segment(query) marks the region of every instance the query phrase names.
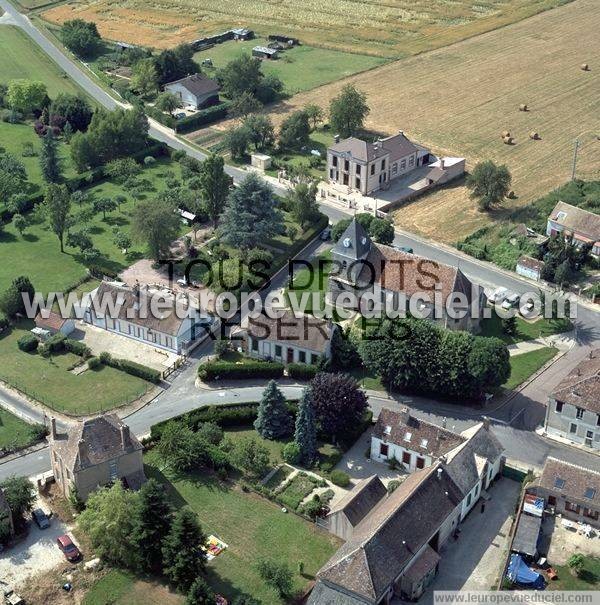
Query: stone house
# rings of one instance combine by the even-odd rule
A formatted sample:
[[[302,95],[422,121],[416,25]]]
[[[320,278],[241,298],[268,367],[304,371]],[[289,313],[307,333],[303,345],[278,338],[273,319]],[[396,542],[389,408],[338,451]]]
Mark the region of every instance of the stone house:
[[[430,151],[413,143],[400,130],[398,134],[370,143],[355,137],[351,137],[334,143],[327,151],[327,174],[330,183],[344,185],[365,195],[369,195],[373,192],[382,189],[386,189],[391,181],[412,171],[418,167],[428,164],[430,160]]]
[[[543,270],[545,265],[544,261],[536,259],[530,256],[524,255],[519,258],[516,265],[516,273],[522,276],[538,281],[541,279]]]
[[[565,439],[573,443],[587,447],[595,451],[600,451],[600,348],[590,352],[589,356],[576,366],[558,385],[550,395],[546,411],[545,430],[548,435]]]
[[[483,288],[473,283],[458,269],[426,258],[373,242],[361,224],[354,219],[332,249],[332,271],[329,277],[327,301],[331,306],[338,303],[345,308],[351,307],[371,310],[381,306],[382,312],[387,307],[392,310],[408,312],[410,298],[414,297],[420,313],[429,313],[428,318],[446,329],[478,331],[486,300]],[[353,299],[349,304],[346,299],[348,295]]]
[[[143,467],[142,452],[143,448],[141,444],[126,424],[121,421],[115,414],[106,414],[77,424],[68,428],[66,433],[58,433],[55,418],[51,419],[51,431],[49,436],[50,454],[53,474],[57,484],[66,498],[74,488],[81,500],[86,501],[91,492],[100,487],[105,486],[120,480],[126,488],[137,490],[146,480]]]
[[[297,315],[289,309],[276,318],[269,317],[264,314],[256,318],[249,318],[246,328],[246,347],[248,355],[265,360],[272,360],[288,364],[294,363],[317,364],[320,358],[331,359],[331,343],[335,327],[331,321],[321,320],[309,315]]]
[[[185,106],[189,106],[195,109],[199,109],[214,105],[219,103],[219,93],[220,87],[217,82],[201,74],[196,73],[175,81],[168,83],[164,86],[165,91],[171,92],[180,99]]]
[[[545,500],[548,507],[556,513],[574,521],[586,523],[600,529],[600,472],[560,460],[548,456],[541,475],[527,491]]]
[[[591,254],[597,257],[600,256],[600,215],[571,205],[559,200],[548,218],[546,232],[548,236],[553,236],[560,233],[567,237],[573,237],[574,243],[578,246],[582,246],[586,244],[592,245]]]

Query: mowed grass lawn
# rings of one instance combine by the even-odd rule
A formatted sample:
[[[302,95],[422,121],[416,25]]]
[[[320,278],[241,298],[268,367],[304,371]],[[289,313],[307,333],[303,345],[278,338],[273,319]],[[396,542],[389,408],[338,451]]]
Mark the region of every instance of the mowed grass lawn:
[[[208,564],[208,579],[214,590],[230,599],[240,593],[252,596],[264,605],[279,605],[285,602],[267,586],[257,573],[256,566],[259,559],[269,559],[288,564],[294,573],[294,591],[300,591],[307,587],[309,581],[341,544],[336,538],[295,515],[283,513],[277,505],[253,493],[245,493],[237,486],[229,482],[225,483],[203,472],[181,478],[169,477],[165,478],[154,464],[154,458],[152,454],[145,457],[147,476],[153,476],[162,481],[170,480],[167,488],[177,506],[186,505],[196,512],[205,533],[216,536],[228,544],[228,549]],[[301,560],[304,564],[304,577],[298,573],[297,565]]]
[[[386,60],[382,58],[302,45],[281,51],[277,60],[263,60],[262,65],[263,74],[276,74],[284,84],[284,91],[288,94],[296,94],[383,64]],[[254,46],[267,46],[268,39],[255,39],[241,42],[231,41],[216,45],[211,48],[197,52],[194,57],[200,65],[205,58],[213,59],[214,69],[203,67],[204,71],[211,74],[244,52],[250,55]]]
[[[77,376],[68,370],[82,359],[71,353],[61,353],[45,359],[38,353],[27,353],[20,350],[17,345],[18,339],[29,331],[34,325],[32,321],[25,321],[4,332],[0,338],[0,379],[46,405],[68,414],[90,414],[104,411],[131,402],[145,393],[152,386],[149,382],[116,369],[104,366],[96,370],[88,370]]]
[[[0,407],[0,448],[13,449],[22,448],[27,446],[36,441],[37,436],[32,426],[4,409]]]
[[[554,357],[558,352],[557,348],[549,347],[544,347],[539,349],[510,357],[511,375],[509,379],[503,386],[507,389],[513,389],[517,387]]]
[[[483,320],[481,324],[481,331],[480,336],[493,337],[499,338],[508,344],[514,344],[520,342],[532,340],[566,332],[572,329],[573,325],[569,319],[547,319],[541,318],[535,322],[526,321],[521,317],[517,315],[517,330],[516,334],[512,336],[504,333],[502,327],[502,319],[494,313],[491,318]]]
[[[10,80],[19,78],[42,81],[46,85],[51,98],[62,92],[77,94],[82,93],[81,89],[60,70],[29,37],[19,30],[16,26],[2,25],[0,29],[0,82],[5,83]],[[4,146],[6,142],[5,136],[0,135],[0,142]]]
[[[546,589],[551,590],[590,591],[596,591],[600,590],[600,557],[584,556],[584,563],[582,571],[578,575],[573,573],[567,565],[561,566],[554,566],[558,575],[558,579],[549,583]]]

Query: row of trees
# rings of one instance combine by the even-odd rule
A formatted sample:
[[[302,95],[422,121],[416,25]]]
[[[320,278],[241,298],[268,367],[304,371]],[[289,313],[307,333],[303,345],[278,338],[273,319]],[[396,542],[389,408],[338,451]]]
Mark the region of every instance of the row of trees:
[[[393,222],[389,219],[384,219],[377,217],[370,213],[359,213],[354,217],[364,228],[372,239],[377,242],[383,244],[388,245],[392,243],[395,235]],[[334,226],[332,230],[332,240],[336,243],[350,224],[353,219],[349,218],[338,221]]]
[[[0,482],[0,488],[3,492],[9,508],[12,519],[12,523],[8,516],[4,517],[0,517],[0,545],[7,543],[11,538],[11,524],[17,534],[23,532],[26,527],[26,515],[32,510],[36,497],[32,483],[25,477],[11,477]]]

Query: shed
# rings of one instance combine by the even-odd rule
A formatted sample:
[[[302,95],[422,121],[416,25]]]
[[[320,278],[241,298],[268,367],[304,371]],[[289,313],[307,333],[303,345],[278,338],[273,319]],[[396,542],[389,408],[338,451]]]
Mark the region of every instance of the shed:
[[[523,512],[520,517],[511,550],[514,552],[531,557],[537,557],[538,551],[537,547],[541,528],[542,520],[542,516],[534,516]]]
[[[257,153],[253,153],[251,156],[251,165],[254,167],[264,171],[270,169],[272,164],[272,160],[271,156],[265,154]]]
[[[46,331],[52,334],[61,333],[68,336],[75,328],[73,320],[69,318],[65,318],[51,310],[42,310],[35,318],[36,327]]]
[[[540,281],[545,263],[542,261],[526,255],[519,258],[517,262],[516,269],[517,274],[527,277],[536,281]]]
[[[189,226],[193,224],[196,219],[196,215],[183,209],[179,208],[177,208],[174,212],[178,213],[181,218],[183,223],[188,225]]]
[[[252,50],[252,56],[262,59],[276,59],[278,56],[278,52],[276,49],[272,49],[264,46],[255,46]]]
[[[233,28],[231,31],[235,40],[249,40],[254,38],[254,31],[246,28]]]

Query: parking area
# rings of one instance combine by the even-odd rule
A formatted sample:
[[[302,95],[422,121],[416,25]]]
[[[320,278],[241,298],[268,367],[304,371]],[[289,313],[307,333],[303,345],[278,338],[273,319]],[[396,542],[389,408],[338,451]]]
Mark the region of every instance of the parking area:
[[[428,605],[432,603],[434,590],[490,590],[498,581],[501,565],[508,548],[509,533],[515,508],[520,492],[520,483],[506,478],[502,476],[488,492],[490,496],[490,501],[480,500],[460,526],[460,534],[457,540],[451,538],[442,551],[439,567],[439,574],[419,602]],[[486,509],[481,513],[483,503]]]
[[[54,516],[48,529],[42,530],[32,521],[29,526],[29,532],[26,539],[0,554],[0,579],[16,589],[23,587],[31,577],[48,571],[66,562],[63,554],[56,545],[56,539],[65,533],[69,533],[71,528]]]

